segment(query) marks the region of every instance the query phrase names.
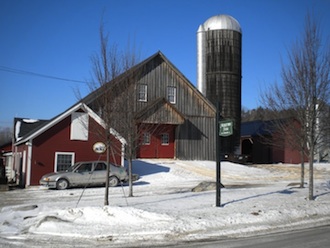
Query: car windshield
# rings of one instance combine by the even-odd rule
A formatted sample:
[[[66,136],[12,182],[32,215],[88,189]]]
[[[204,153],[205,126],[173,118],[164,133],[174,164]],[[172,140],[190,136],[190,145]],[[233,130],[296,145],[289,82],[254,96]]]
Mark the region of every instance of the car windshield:
[[[76,168],[80,166],[80,163],[77,163],[73,165],[67,169],[67,172],[71,172],[75,170]]]

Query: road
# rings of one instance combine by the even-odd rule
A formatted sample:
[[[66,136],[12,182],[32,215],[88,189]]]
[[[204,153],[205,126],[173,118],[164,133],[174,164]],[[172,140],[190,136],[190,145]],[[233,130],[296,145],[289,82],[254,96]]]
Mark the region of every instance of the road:
[[[198,247],[209,248],[219,247],[224,248],[266,248],[309,248],[326,248],[330,247],[330,226],[322,226],[313,228],[295,231],[279,233],[253,237],[237,239],[226,239],[217,241],[196,243],[184,244],[172,246],[165,246],[168,247],[172,247],[181,248],[185,247],[192,248]]]
[[[245,238],[233,239],[224,239],[217,241],[209,241],[179,244],[163,246],[153,246],[160,248],[169,248],[173,247],[178,248],[223,248],[266,248],[311,248],[309,247],[318,248],[326,248],[330,247],[330,238],[329,234],[330,230],[330,226],[323,226],[296,231],[286,232]],[[94,240],[73,238],[71,239],[67,237],[63,239],[64,238],[53,236],[37,236],[29,236],[24,239],[18,239],[10,240],[0,237],[0,247],[10,247],[14,248],[31,247],[39,248],[44,247],[56,247],[59,245],[62,247],[144,247],[143,245],[139,246],[138,242],[132,246],[127,246],[123,245],[119,246],[106,242]]]

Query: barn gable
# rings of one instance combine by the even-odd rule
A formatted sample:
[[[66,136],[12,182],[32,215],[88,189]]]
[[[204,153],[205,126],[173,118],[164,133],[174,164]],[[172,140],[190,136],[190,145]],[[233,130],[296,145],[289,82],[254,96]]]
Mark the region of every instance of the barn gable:
[[[100,134],[103,134],[105,126],[102,119],[92,111],[89,107],[82,103],[78,103],[64,112],[49,121],[45,121],[37,126],[37,121],[33,121],[35,127],[29,129],[24,126],[31,124],[32,121],[21,120],[19,125],[15,126],[18,138],[14,144],[13,158],[14,160],[14,169],[18,175],[17,183],[22,186],[38,185],[41,176],[51,172],[65,170],[75,162],[79,161],[102,160],[106,160],[105,154],[96,154],[93,150],[93,145],[97,142],[104,141]],[[111,161],[119,165],[123,165],[124,161],[122,154],[125,141],[114,129],[110,129],[112,154]]]
[[[97,113],[100,111],[97,100],[104,95],[103,92],[112,93],[111,98],[112,103],[129,104],[134,111],[133,115],[136,119],[132,120],[138,123],[142,119],[146,122],[157,125],[166,123],[173,124],[173,133],[175,146],[174,157],[182,159],[194,159],[215,160],[215,133],[214,126],[216,110],[212,103],[207,100],[195,87],[160,51],[153,55],[90,94],[81,101],[85,103]],[[120,127],[114,126],[114,128],[120,130]],[[130,96],[128,99],[124,93]],[[127,118],[123,116],[117,118]],[[159,136],[163,137],[161,133]]]
[[[183,123],[184,121],[184,117],[176,108],[163,98],[160,98],[155,100],[155,101],[151,103],[139,112],[136,114],[135,118],[138,123],[153,123],[164,124],[179,125]]]

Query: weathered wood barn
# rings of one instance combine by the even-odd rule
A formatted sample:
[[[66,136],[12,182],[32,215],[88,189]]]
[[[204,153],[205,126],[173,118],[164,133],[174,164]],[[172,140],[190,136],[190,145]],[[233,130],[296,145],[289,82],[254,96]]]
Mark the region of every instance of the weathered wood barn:
[[[174,158],[190,160],[215,160],[215,114],[216,110],[212,103],[205,98],[189,81],[160,51],[156,53],[85,97],[82,101],[97,113],[99,113],[102,119],[108,118],[104,114],[104,107],[105,101],[98,101],[107,94],[106,101],[110,101],[109,105],[115,108],[114,106],[126,106],[125,110],[121,109],[117,110],[118,114],[113,116],[114,109],[110,118],[118,120],[112,122],[111,126],[115,129],[127,140],[130,140],[125,133],[125,121],[133,123],[139,134],[141,143],[135,156],[139,158]]]

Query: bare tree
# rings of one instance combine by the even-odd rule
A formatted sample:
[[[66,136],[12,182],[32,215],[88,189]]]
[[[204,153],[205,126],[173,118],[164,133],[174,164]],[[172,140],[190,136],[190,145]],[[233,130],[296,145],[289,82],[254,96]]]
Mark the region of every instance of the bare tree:
[[[113,45],[110,50],[108,45],[109,39],[109,35],[104,33],[104,28],[103,23],[100,26],[99,34],[100,36],[100,48],[99,52],[92,55],[91,59],[92,67],[93,79],[89,85],[90,89],[93,93],[94,100],[93,105],[94,109],[97,109],[98,113],[104,122],[104,131],[97,130],[98,136],[106,145],[107,171],[107,175],[105,179],[105,190],[104,205],[109,205],[108,195],[109,193],[109,183],[110,165],[109,167],[111,152],[111,142],[110,129],[112,126],[112,122],[113,118],[112,114],[113,110],[113,106],[110,104],[110,100],[107,94],[103,94],[104,92],[108,92],[110,86],[108,83],[113,79],[120,74],[121,70],[120,65],[117,60],[118,60],[118,51],[117,46]]]
[[[306,17],[304,31],[301,39],[294,43],[290,50],[288,50],[288,64],[282,64],[282,84],[276,83],[269,88],[262,97],[263,104],[278,114],[274,119],[278,119],[274,124],[277,130],[282,133],[286,140],[292,148],[299,149],[301,156],[301,186],[303,186],[304,181],[304,161],[306,156],[309,161],[309,199],[314,200],[313,187],[314,189],[313,171],[314,155],[318,148],[324,145],[322,136],[329,128],[328,122],[320,124],[319,122],[329,103],[330,87],[330,55],[329,44],[322,44],[321,34],[317,23],[309,13]],[[284,111],[291,116],[294,124],[289,124],[287,120],[280,120],[281,116],[277,116]]]
[[[12,136],[12,131],[10,127],[0,127],[0,145],[3,145],[7,143],[11,142]]]
[[[124,52],[119,52],[117,45],[109,46],[109,36],[104,34],[103,25],[100,26],[100,52],[91,57],[93,67],[94,83],[91,87],[92,93],[85,100],[88,105],[102,118],[105,123],[105,133],[99,135],[106,141],[107,151],[111,153],[121,153],[122,151],[111,145],[111,140],[109,137],[109,130],[114,128],[125,140],[125,157],[128,162],[129,186],[129,196],[133,196],[133,181],[132,162],[136,155],[143,141],[142,136],[142,131],[152,134],[157,129],[159,125],[152,125],[142,118],[140,113],[137,110],[137,86],[139,81],[147,69],[142,64],[137,64],[139,60],[139,56],[134,45],[129,44]],[[105,201],[105,205],[108,205],[108,183],[106,183]],[[107,154],[108,158],[112,154]]]

